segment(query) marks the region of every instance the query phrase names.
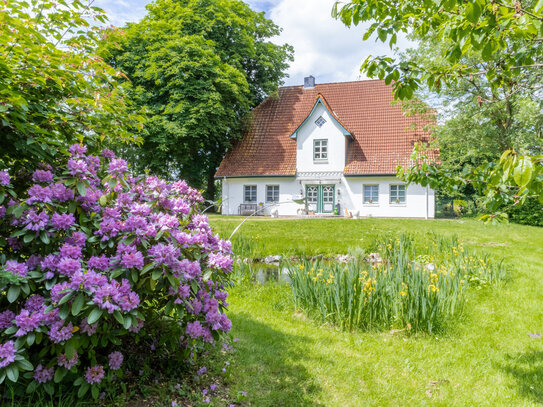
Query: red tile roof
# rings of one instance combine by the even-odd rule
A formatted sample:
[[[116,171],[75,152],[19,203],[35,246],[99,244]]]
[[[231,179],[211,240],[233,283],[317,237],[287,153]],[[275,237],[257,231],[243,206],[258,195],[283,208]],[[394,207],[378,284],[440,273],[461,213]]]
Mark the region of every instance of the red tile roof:
[[[415,141],[428,141],[430,135],[423,127],[431,122],[428,118],[404,115],[400,104],[393,104],[392,88],[381,81],[370,80],[339,83],[317,84],[313,89],[305,89],[301,86],[283,87],[252,111],[247,131],[241,140],[237,141],[227,153],[216,173],[216,177],[235,177],[261,175],[271,175],[294,176],[296,172],[296,139],[289,138],[310,113],[319,96],[343,126],[351,132],[353,140],[349,142],[345,170],[345,175],[358,175],[395,174],[397,165],[410,166],[415,163],[409,158]],[[437,160],[437,151],[434,158]]]

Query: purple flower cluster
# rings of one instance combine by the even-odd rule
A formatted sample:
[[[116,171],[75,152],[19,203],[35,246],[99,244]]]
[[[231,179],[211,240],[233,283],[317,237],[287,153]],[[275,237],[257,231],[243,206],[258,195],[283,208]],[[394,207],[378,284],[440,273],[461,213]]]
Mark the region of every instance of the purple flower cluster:
[[[10,176],[7,172],[3,171],[0,171],[0,185],[5,186],[6,186],[10,184]]]
[[[57,361],[59,366],[64,367],[69,370],[70,369],[77,364],[78,360],[79,360],[77,352],[74,352],[72,359],[68,359],[66,355],[62,354],[58,355]]]
[[[0,346],[0,368],[6,367],[7,366],[15,361],[16,351],[14,344],[15,343],[11,340]]]
[[[99,365],[94,365],[96,366],[89,367],[86,371],[85,376],[84,374],[85,379],[89,384],[100,383],[104,377],[105,373],[103,366]]]
[[[13,363],[16,354],[15,343],[22,344],[21,354],[37,365],[33,373],[34,381],[47,384],[53,377],[56,365],[77,372],[90,384],[103,382],[107,370],[118,370],[124,367],[124,354],[114,349],[105,349],[100,336],[123,334],[128,338],[135,334],[148,339],[143,320],[163,318],[166,303],[175,304],[171,313],[179,316],[171,322],[186,329],[183,335],[173,342],[199,349],[202,342],[213,342],[214,333],[228,331],[232,325],[223,311],[226,306],[225,273],[232,269],[231,244],[213,235],[207,217],[198,214],[194,206],[203,201],[201,194],[183,181],[169,183],[157,177],[135,177],[130,174],[128,164],[108,150],[104,150],[100,157],[89,155],[84,145],[73,145],[69,149],[71,155],[64,169],[42,166],[32,173],[32,183],[20,200],[11,199],[3,205],[24,207],[15,211],[0,207],[1,230],[8,238],[9,259],[0,268],[28,280],[33,292],[21,291],[18,298],[0,313],[0,335],[5,343],[0,346],[0,368]],[[44,358],[36,353],[37,347],[30,344],[35,331],[42,333],[39,349],[49,349]],[[78,338],[78,353],[68,360],[66,346]],[[87,317],[96,309],[104,310],[98,323],[89,324]],[[79,355],[94,354],[91,368],[79,362]],[[9,174],[0,171],[0,186],[11,188]],[[33,232],[32,246],[28,246],[28,230]],[[206,273],[216,273],[211,280]],[[159,342],[155,340],[152,346],[156,348]]]
[[[118,351],[116,351],[111,353],[108,357],[109,361],[109,367],[113,370],[119,370],[121,367],[124,358],[122,353]]]
[[[5,266],[5,270],[10,272],[16,275],[23,276],[23,277],[27,275],[28,271],[28,267],[27,267],[26,263],[20,263],[15,260],[7,260]]]
[[[33,376],[35,380],[39,383],[45,383],[53,379],[54,373],[54,368],[47,368],[39,364],[34,371],[34,375]]]

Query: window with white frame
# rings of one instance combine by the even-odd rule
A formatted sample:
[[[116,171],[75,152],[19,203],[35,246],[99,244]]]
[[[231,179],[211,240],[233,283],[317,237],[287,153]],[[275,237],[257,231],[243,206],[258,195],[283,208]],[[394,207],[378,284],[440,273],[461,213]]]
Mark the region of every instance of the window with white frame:
[[[257,199],[257,186],[255,185],[244,185],[244,202],[247,203],[256,203]]]
[[[316,139],[318,140],[314,140],[313,146],[314,154],[314,160],[318,161],[327,160],[328,158],[327,143],[328,139]]]
[[[406,192],[405,185],[390,185],[390,203],[393,204],[405,204],[406,202]]]
[[[379,199],[379,186],[377,185],[364,185],[363,188],[363,203],[368,204],[377,204]]]
[[[279,200],[279,185],[267,185],[266,188],[266,202],[278,202]]]

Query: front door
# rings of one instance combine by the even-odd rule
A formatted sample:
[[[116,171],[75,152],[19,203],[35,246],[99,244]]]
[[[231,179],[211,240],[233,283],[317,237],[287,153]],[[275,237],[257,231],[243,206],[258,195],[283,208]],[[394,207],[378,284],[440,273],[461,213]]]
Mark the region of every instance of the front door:
[[[334,208],[335,200],[335,185],[306,185],[306,193],[308,208],[309,211],[319,213],[329,213],[333,212]]]

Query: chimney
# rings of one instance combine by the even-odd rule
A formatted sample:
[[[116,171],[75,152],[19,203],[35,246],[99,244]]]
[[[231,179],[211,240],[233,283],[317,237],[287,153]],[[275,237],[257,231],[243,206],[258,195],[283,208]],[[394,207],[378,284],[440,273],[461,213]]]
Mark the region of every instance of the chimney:
[[[315,86],[315,78],[311,75],[309,76],[304,78],[304,84],[303,88],[306,89],[313,89]]]

